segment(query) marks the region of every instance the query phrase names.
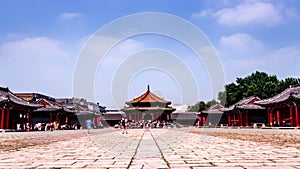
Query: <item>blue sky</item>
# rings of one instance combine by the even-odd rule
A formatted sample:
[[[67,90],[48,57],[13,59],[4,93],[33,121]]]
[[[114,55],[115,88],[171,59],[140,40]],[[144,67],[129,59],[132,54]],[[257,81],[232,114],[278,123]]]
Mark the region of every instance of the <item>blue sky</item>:
[[[150,12],[160,12],[174,15],[184,19],[193,24],[204,33],[218,52],[224,71],[226,83],[231,83],[238,77],[244,77],[257,70],[276,75],[280,78],[293,77],[299,77],[300,67],[300,31],[300,2],[295,0],[280,0],[270,1],[266,0],[234,1],[190,1],[168,0],[160,1],[156,0],[148,1],[133,0],[129,1],[114,0],[106,1],[81,0],[75,1],[51,1],[27,0],[23,1],[1,0],[0,5],[0,18],[1,22],[0,33],[0,67],[1,77],[0,86],[7,87],[16,92],[39,92],[55,97],[72,97],[72,82],[78,56],[86,41],[98,30],[118,18],[137,13]],[[95,100],[102,104],[111,106],[115,104],[112,95],[112,81],[117,68],[128,54],[141,50],[152,48],[157,48],[169,51],[184,61],[191,71],[198,85],[199,91],[195,91],[199,96],[198,100],[209,100],[216,97],[212,90],[206,70],[202,63],[191,59],[194,54],[181,44],[173,39],[156,35],[145,35],[136,37],[131,37],[116,46],[110,52],[99,67],[95,79]],[[155,69],[137,72],[128,85],[128,100],[138,96],[146,90],[146,85],[150,84],[152,90],[160,96],[175,103],[183,103],[180,87],[174,78],[162,71]],[[190,99],[187,104],[194,104],[198,99]]]

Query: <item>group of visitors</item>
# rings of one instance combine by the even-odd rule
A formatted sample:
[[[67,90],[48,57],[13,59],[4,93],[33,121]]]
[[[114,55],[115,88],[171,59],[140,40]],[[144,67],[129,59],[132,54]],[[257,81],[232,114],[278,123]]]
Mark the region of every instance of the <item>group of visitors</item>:
[[[168,124],[163,121],[161,123],[158,121],[153,121],[149,120],[145,121],[146,120],[141,120],[137,122],[136,122],[133,120],[129,120],[125,118],[122,118],[119,123],[119,125],[122,130],[122,134],[126,133],[127,135],[128,133],[128,129],[137,128],[172,128],[176,127],[171,123],[168,123]]]

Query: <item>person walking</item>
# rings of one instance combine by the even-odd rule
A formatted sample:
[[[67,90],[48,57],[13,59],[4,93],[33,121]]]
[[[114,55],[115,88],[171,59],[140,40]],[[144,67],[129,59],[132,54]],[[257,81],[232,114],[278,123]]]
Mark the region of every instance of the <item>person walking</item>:
[[[123,129],[123,130],[122,134],[124,134],[125,131],[127,135],[128,133],[126,129],[127,127],[127,119],[122,118],[121,121],[121,125]]]
[[[90,134],[91,131],[90,131],[92,127],[92,122],[89,118],[87,121],[86,119],[86,125],[88,130],[88,134]]]

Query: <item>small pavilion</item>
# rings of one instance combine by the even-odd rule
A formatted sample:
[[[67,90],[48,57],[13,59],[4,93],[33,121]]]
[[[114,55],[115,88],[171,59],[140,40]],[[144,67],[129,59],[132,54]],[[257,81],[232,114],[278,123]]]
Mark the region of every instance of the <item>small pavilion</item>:
[[[150,87],[148,84],[147,91],[140,96],[130,101],[126,102],[125,102],[127,106],[122,109],[122,111],[124,111],[126,115],[129,120],[133,120],[136,122],[138,122],[142,120],[147,121],[151,120],[152,121],[156,121],[161,123],[164,122],[168,123],[172,122],[171,115],[176,109],[171,107],[171,102],[157,96],[150,91]]]
[[[223,111],[227,117],[227,122],[228,126],[248,126],[252,125],[256,123],[262,123],[266,124],[267,123],[266,118],[266,111],[264,107],[255,104],[257,101],[262,100],[258,97],[254,96],[250,96],[241,100],[227,108],[221,109],[221,111]]]
[[[265,107],[267,109],[267,113],[268,125],[273,126],[282,126],[299,127],[300,124],[299,117],[300,93],[300,85],[296,85],[286,89],[282,92],[275,96],[268,99],[263,100],[255,102],[255,104]]]
[[[30,103],[18,97],[7,88],[4,88],[0,87],[0,107],[1,111],[0,120],[0,129],[11,130],[22,130],[29,129],[29,128],[32,123],[32,115],[33,111],[39,108],[44,107],[42,105]]]
[[[220,110],[225,108],[224,107],[224,106],[220,104],[216,104],[211,106],[206,110],[204,110],[198,113],[198,121],[197,123],[199,127],[201,126],[205,126],[209,125],[218,126],[216,125],[227,123],[224,120],[223,116],[224,116],[222,111]]]

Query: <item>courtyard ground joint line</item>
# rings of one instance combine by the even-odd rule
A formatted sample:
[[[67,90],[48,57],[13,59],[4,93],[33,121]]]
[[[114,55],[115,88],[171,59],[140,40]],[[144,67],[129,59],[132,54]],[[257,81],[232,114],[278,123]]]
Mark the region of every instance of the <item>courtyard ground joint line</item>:
[[[129,168],[170,168],[168,163],[164,157],[163,154],[158,145],[150,130],[146,129],[143,134],[138,145],[135,153],[128,167]]]

